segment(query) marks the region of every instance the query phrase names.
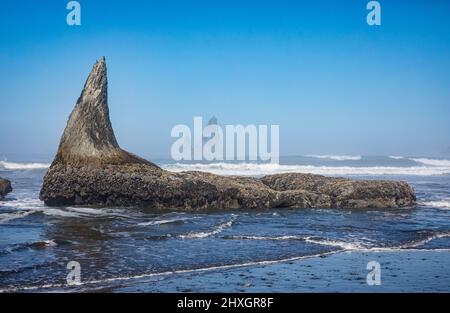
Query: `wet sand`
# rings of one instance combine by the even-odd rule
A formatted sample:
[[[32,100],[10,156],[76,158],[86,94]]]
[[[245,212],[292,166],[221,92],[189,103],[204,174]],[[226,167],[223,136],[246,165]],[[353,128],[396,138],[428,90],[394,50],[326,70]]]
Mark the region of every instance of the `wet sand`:
[[[450,292],[450,250],[405,250],[378,252],[364,251],[341,252],[325,256],[277,263],[266,265],[181,274],[169,275],[165,277],[154,277],[150,279],[134,280],[112,288],[112,292],[268,292],[369,292]],[[369,271],[366,267],[369,261],[378,261],[381,266],[381,286],[369,286],[365,280]]]

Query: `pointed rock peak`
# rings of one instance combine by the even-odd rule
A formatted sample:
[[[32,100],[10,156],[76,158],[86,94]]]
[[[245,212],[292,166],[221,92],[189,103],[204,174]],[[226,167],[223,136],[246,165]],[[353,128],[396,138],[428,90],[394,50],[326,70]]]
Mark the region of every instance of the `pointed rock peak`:
[[[62,136],[57,155],[53,163],[61,163],[78,165],[99,164],[147,163],[150,163],[125,151],[120,148],[115,137],[110,120],[107,95],[107,71],[105,58],[103,57],[95,63],[86,81],[80,96],[70,116],[66,127]]]
[[[107,94],[107,73],[106,62],[105,57],[100,58],[94,65],[91,72],[86,81],[84,88],[83,93],[86,93],[90,91],[95,91],[103,94],[106,98]],[[107,99],[104,99],[106,103]]]

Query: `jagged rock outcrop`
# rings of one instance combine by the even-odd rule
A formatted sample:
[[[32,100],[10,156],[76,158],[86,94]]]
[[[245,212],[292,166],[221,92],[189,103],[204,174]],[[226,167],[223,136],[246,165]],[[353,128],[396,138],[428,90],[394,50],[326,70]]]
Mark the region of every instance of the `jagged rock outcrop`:
[[[11,192],[12,192],[12,188],[11,183],[9,180],[4,179],[0,177],[0,200],[3,200],[6,195]]]
[[[311,208],[309,207],[336,208],[394,208],[414,205],[415,201],[415,192],[407,183],[386,181],[361,181],[304,174],[283,174],[267,176],[260,179],[234,176],[229,177],[200,172],[173,173],[164,170],[154,164],[121,149],[116,140],[110,121],[107,100],[107,76],[105,59],[101,58],[94,66],[67,124],[61,140],[57,154],[45,177],[40,197],[48,206],[69,205],[129,206],[177,210],[242,209],[262,209],[282,207]]]
[[[409,206],[415,203],[416,199],[414,190],[408,183],[399,181],[365,180],[354,180],[343,178],[328,177],[308,174],[288,173],[290,174],[280,174],[263,177],[261,180],[264,184],[277,191],[288,191],[307,190],[315,194],[322,195],[324,203],[323,207],[349,208],[393,208]]]

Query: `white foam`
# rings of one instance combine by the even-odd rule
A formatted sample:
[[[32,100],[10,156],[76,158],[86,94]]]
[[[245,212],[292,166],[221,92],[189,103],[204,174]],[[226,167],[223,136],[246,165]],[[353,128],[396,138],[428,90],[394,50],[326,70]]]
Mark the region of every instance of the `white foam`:
[[[0,201],[0,206],[3,206],[17,210],[17,212],[6,214],[16,214],[18,218],[25,217],[26,212],[30,214],[39,212],[48,216],[61,217],[68,217],[81,218],[95,216],[111,216],[129,218],[130,214],[121,209],[99,208],[70,207],[62,208],[50,208],[45,206],[44,202],[36,198],[25,198],[21,199],[8,201]]]
[[[65,209],[71,212],[79,213],[80,218],[81,217],[88,216],[110,216],[128,218],[132,217],[132,212],[121,209],[101,208],[96,208],[74,207],[67,207]]]
[[[40,211],[44,214],[49,216],[58,217],[81,217],[81,215],[79,213],[67,211],[59,209],[51,208],[47,208],[43,210]]]
[[[70,211],[78,213],[86,214],[91,215],[103,215],[104,213],[102,209],[87,208],[79,207],[68,207],[67,209]]]
[[[23,218],[32,214],[36,212],[33,211],[21,211],[17,212],[5,213],[0,214],[0,224],[11,221],[16,219]]]
[[[23,214],[27,212],[30,214],[39,212],[44,214],[48,216],[71,217],[83,217],[83,215],[87,215],[86,209],[79,208],[67,208],[63,209],[55,208],[51,208],[45,207],[44,203],[38,199],[25,198],[25,199],[16,200],[4,202],[0,202],[0,204],[18,210],[13,214],[18,214],[18,218],[21,218],[20,214]],[[82,212],[77,212],[78,209]]]
[[[286,235],[282,236],[233,236],[227,237],[228,239],[249,240],[302,240],[308,243],[320,245],[336,247],[346,251],[370,251],[374,252],[391,251],[399,251],[407,249],[411,249],[419,247],[436,239],[450,237],[450,232],[437,232],[423,239],[410,242],[397,246],[389,247],[379,247],[373,246],[377,243],[372,239],[366,238],[362,238],[358,241],[351,242],[339,240],[307,236]]]
[[[310,237],[306,237],[304,242],[322,245],[331,246],[340,248],[344,250],[348,250],[352,251],[357,250],[367,249],[367,247],[357,242],[348,242],[336,240],[325,239]]]
[[[266,163],[262,164],[254,163],[225,163],[221,163],[201,164],[202,163],[192,164],[182,164],[180,163],[163,165],[162,167],[170,171],[176,172],[191,171],[200,171],[223,175],[259,176],[282,173],[307,173],[332,176],[341,175],[369,176],[390,175],[423,176],[432,176],[450,174],[450,166],[425,166],[403,167],[390,167],[386,166],[364,167],[338,166],[340,167],[303,165],[290,165],[272,164]]]
[[[119,214],[124,212],[120,209],[114,210],[115,209],[96,208],[71,207],[63,208],[50,208],[47,207],[37,210],[48,216],[61,217],[71,217],[76,218],[97,217],[95,216],[104,217],[111,217],[109,216],[118,217],[128,218],[131,216],[128,214]]]
[[[436,239],[445,238],[446,238],[450,237],[450,233],[448,232],[441,232],[428,236],[427,238],[405,244],[399,247],[399,248],[406,249],[415,248],[423,245]]]
[[[450,249],[416,249],[423,245],[436,239],[442,238],[446,238],[450,237],[450,232],[442,232],[440,233],[436,233],[429,236],[423,239],[418,240],[406,243],[398,246],[390,247],[374,247],[370,248],[362,249],[363,251],[376,252],[386,252],[407,251],[418,251],[416,250],[423,251],[449,251]]]
[[[449,209],[450,211],[450,199],[444,199],[442,200],[429,201],[421,202],[419,204],[423,206],[427,206],[435,208],[444,209]]]
[[[249,240],[259,240],[278,241],[301,240],[307,243],[329,246],[336,247],[340,248],[344,250],[357,250],[368,249],[369,247],[361,242],[348,242],[321,238],[308,236],[288,235],[283,235],[281,236],[233,236],[227,237],[228,239]]]
[[[411,160],[422,164],[434,166],[439,167],[450,167],[450,160],[442,159],[437,159],[419,158],[411,158]]]
[[[399,160],[404,159],[404,157],[402,156],[390,156],[388,157],[392,159]]]
[[[323,159],[327,159],[339,161],[357,161],[362,159],[362,157],[358,155],[304,155],[307,157]]]
[[[234,219],[227,222],[220,224],[216,226],[211,230],[206,232],[194,232],[183,235],[178,236],[178,238],[185,239],[201,239],[216,235],[220,233],[227,228],[231,227],[234,221]]]
[[[282,236],[231,236],[227,237],[228,239],[243,240],[263,240],[274,241],[281,240],[279,241],[288,240],[305,240],[305,237],[301,236],[289,235],[286,235]]]
[[[75,286],[84,286],[126,281],[181,274],[200,273],[221,270],[259,266],[264,266],[281,263],[291,262],[343,253],[360,252],[384,252],[388,253],[397,252],[407,252],[411,251],[415,252],[419,251],[440,252],[449,253],[450,249],[423,249],[417,250],[415,248],[437,238],[450,237],[450,232],[444,232],[431,235],[424,239],[406,244],[396,247],[365,247],[359,243],[353,243],[324,239],[310,237],[286,236],[272,237],[274,238],[300,238],[315,244],[320,244],[332,246],[341,247],[343,250],[332,251],[311,255],[301,256],[297,256],[283,259],[273,260],[253,261],[242,263],[214,266],[192,269],[185,269],[161,272],[154,272],[138,274],[138,275],[114,277],[96,280],[84,281]],[[57,283],[55,284],[49,284],[29,286],[23,286],[0,289],[0,293],[6,293],[31,290],[68,288],[72,287],[66,284]],[[264,238],[264,240],[271,237],[256,237],[253,238]],[[252,236],[248,236],[250,239]]]
[[[10,170],[26,170],[41,169],[45,169],[51,166],[47,163],[19,163],[3,161],[0,161],[0,168],[2,168]]]
[[[23,210],[26,209],[40,209],[44,207],[44,202],[43,202],[36,198],[25,198],[21,199],[6,201],[0,201],[0,206],[5,206],[9,207]]]
[[[182,222],[188,219],[184,218],[180,219],[175,219],[175,218],[173,219],[169,219],[152,221],[140,223],[139,222],[138,226],[153,226],[167,224],[173,223]]]

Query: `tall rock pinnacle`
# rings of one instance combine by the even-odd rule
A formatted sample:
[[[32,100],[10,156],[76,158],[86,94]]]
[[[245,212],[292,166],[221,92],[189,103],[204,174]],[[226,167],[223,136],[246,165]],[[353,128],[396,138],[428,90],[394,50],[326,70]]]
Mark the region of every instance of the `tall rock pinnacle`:
[[[57,155],[54,162],[70,164],[84,164],[88,163],[101,164],[146,163],[146,161],[131,154],[121,149],[118,144],[113,131],[109,116],[107,86],[108,88],[106,62],[104,57],[95,63],[91,72],[86,81],[83,89],[74,109],[71,114],[61,139]]]

